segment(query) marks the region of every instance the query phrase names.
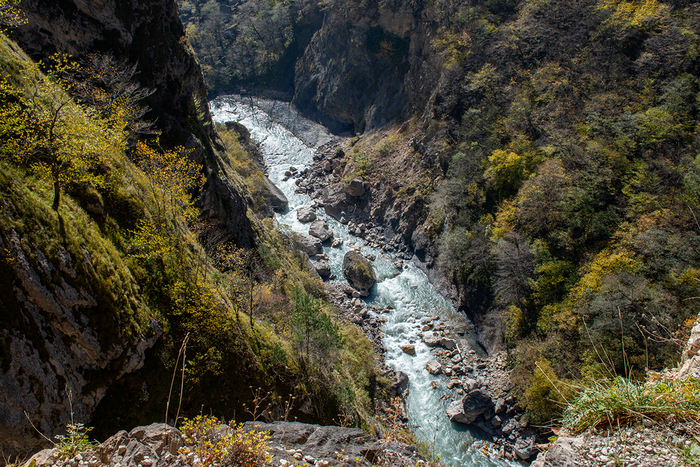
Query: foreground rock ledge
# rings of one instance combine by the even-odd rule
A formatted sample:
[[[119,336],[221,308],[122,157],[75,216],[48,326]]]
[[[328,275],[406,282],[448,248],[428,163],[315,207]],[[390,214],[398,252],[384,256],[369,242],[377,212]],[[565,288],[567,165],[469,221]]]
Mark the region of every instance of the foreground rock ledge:
[[[249,422],[244,425],[246,430],[268,431],[270,435],[269,452],[273,457],[272,465],[299,465],[300,461],[314,465],[372,466],[377,464],[396,466],[424,466],[425,461],[412,446],[378,439],[358,429],[333,426],[323,426],[292,422],[279,422],[271,423]],[[184,467],[192,464],[178,451],[185,443],[179,430],[165,424],[153,424],[135,428],[129,432],[120,431],[99,446],[69,459],[59,459],[57,449],[48,449],[35,454],[24,466],[29,467],[33,462],[35,467],[63,466],[116,467]],[[222,425],[222,430],[228,429]]]

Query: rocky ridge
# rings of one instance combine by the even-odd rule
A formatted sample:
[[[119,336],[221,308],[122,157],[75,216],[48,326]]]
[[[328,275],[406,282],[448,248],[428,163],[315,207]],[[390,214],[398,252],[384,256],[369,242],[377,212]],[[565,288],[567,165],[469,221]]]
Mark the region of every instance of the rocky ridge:
[[[306,465],[324,467],[341,464],[347,466],[371,466],[381,462],[385,465],[407,465],[414,466],[425,465],[424,459],[409,445],[377,439],[358,429],[329,426],[312,425],[294,422],[279,422],[271,423],[247,422],[243,429],[267,432],[270,437],[268,443],[272,466]],[[59,467],[184,467],[190,465],[202,465],[194,453],[186,454],[179,449],[185,446],[185,440],[178,429],[163,423],[133,428],[130,432],[120,431],[98,446],[69,458],[61,458],[57,449],[47,449],[36,454],[24,465],[36,467],[54,466]],[[220,432],[225,433],[232,429],[222,424]]]

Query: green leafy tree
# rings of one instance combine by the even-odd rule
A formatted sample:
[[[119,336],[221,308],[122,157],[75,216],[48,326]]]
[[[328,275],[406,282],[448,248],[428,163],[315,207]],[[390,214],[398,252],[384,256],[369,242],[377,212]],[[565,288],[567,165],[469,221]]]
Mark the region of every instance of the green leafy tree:
[[[341,335],[337,324],[332,320],[330,316],[321,309],[321,302],[297,287],[292,294],[293,312],[291,322],[294,334],[294,343],[300,353],[302,366],[307,369],[315,362],[320,363],[327,359],[330,352],[342,343]]]
[[[43,75],[37,65],[33,65],[27,76],[32,77],[23,83],[12,83],[7,80],[0,81],[0,133],[5,141],[3,154],[29,166],[39,175],[52,183],[54,194],[52,208],[58,212],[63,190],[68,183],[100,183],[101,177],[92,169],[96,166],[99,154],[110,154],[115,148],[115,140],[119,141],[118,135],[109,128],[102,119],[89,108],[84,108],[76,104],[65,87],[57,79]],[[64,66],[66,59],[60,58],[59,66]]]

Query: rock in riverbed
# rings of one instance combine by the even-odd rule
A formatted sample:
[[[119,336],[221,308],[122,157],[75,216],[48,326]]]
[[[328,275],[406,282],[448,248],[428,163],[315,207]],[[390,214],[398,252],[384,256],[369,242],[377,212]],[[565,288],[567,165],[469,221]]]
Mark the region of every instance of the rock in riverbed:
[[[333,232],[328,225],[325,219],[316,219],[311,225],[309,231],[309,235],[313,236],[324,242],[329,239],[333,237]]]
[[[300,222],[305,223],[311,222],[316,220],[316,208],[308,206],[303,206],[305,207],[300,207],[297,211],[297,218]]]
[[[307,235],[301,233],[296,235],[297,244],[301,250],[305,252],[307,255],[311,256],[315,255],[322,250],[322,243],[320,239]]]
[[[343,274],[353,288],[362,291],[367,291],[372,288],[376,281],[376,275],[374,269],[368,260],[362,254],[355,251],[348,251],[345,255],[343,263]]]
[[[493,406],[493,402],[490,395],[484,390],[478,389],[468,393],[460,400],[453,402],[447,410],[447,414],[450,418],[450,421],[466,424],[470,424],[474,422],[478,416],[490,410]]]
[[[426,362],[426,369],[430,374],[435,375],[439,375],[442,371],[442,364],[441,366],[439,362],[433,360]]]

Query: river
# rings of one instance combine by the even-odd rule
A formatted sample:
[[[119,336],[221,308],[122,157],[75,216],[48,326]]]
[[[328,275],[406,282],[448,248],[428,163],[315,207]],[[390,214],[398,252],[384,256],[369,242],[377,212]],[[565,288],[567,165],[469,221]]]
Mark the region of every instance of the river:
[[[437,292],[420,269],[410,263],[399,273],[385,252],[362,246],[362,253],[376,255],[375,267],[378,283],[365,303],[383,308],[390,304],[394,310],[381,316],[387,320],[383,325],[383,344],[387,351],[385,357],[387,365],[408,375],[410,383],[406,406],[410,425],[416,435],[434,446],[435,452],[444,464],[454,466],[515,466],[520,464],[492,458],[482,452],[480,443],[472,432],[462,425],[451,423],[445,415],[451,393],[446,387],[446,379],[431,375],[424,369],[427,362],[434,359],[429,348],[419,339],[422,318],[436,316],[463,330],[462,347],[470,345],[469,337],[472,326],[464,315],[456,312],[450,301]],[[296,232],[308,233],[308,225],[297,221],[296,209],[314,203],[308,195],[295,193],[296,186],[293,177],[285,181],[284,173],[292,167],[302,170],[311,165],[315,150],[332,138],[325,128],[302,117],[285,102],[225,96],[210,102],[210,108],[215,122],[235,121],[245,126],[262,151],[270,180],[284,192],[290,202],[288,212],[276,215],[277,222],[288,226]],[[331,248],[324,244],[324,252],[328,254],[332,272],[343,281],[342,264],[344,255],[354,245],[362,245],[365,241],[350,234],[345,226],[326,215],[335,236],[345,240],[340,248]],[[416,355],[412,357],[401,350],[401,344],[415,344]],[[317,212],[320,218],[325,216],[321,207]],[[434,382],[439,386],[433,390]]]

